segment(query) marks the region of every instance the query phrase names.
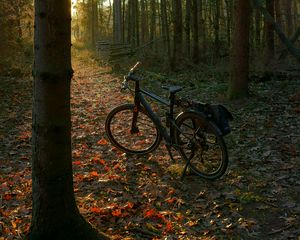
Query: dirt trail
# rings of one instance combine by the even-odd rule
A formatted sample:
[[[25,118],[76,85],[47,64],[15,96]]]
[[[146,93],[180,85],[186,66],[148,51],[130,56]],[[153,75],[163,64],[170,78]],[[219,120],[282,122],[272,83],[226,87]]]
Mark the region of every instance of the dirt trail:
[[[209,182],[191,175],[180,182],[178,174],[171,169],[171,163],[165,149],[161,147],[152,154],[141,157],[127,156],[110,145],[105,135],[104,124],[106,115],[111,108],[128,100],[130,94],[120,94],[119,89],[121,78],[111,74],[109,68],[101,67],[94,63],[76,59],[73,65],[75,73],[72,83],[72,121],[73,159],[75,190],[78,206],[81,212],[91,223],[115,239],[297,239],[300,235],[300,173],[300,150],[299,101],[294,97],[300,84],[299,80],[279,81],[253,84],[255,95],[247,102],[226,103],[235,115],[232,134],[226,138],[230,154],[230,162],[227,174],[220,180]],[[1,142],[0,193],[0,239],[21,239],[24,231],[28,230],[30,220],[31,202],[30,157],[31,93],[31,81],[21,79],[14,81],[4,78],[1,82],[1,113],[0,118],[1,122],[0,135]]]

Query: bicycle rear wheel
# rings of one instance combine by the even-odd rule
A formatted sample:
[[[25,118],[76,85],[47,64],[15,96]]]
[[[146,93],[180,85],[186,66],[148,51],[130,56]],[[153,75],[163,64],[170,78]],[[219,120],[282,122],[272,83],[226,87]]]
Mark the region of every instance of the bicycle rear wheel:
[[[134,112],[134,104],[124,104],[113,109],[107,116],[105,124],[105,129],[108,137],[112,144],[119,149],[127,153],[136,154],[145,154],[151,152],[157,148],[160,142],[161,138],[160,132],[156,127],[154,123],[147,114],[143,108],[138,111],[139,112]]]
[[[184,112],[176,118],[176,123],[178,127],[175,131],[175,138],[176,142],[179,146],[179,152],[184,159],[189,162],[189,168],[195,173],[203,178],[213,180],[221,177],[226,171],[228,163],[228,159],[227,148],[219,130],[214,123],[206,119],[206,117],[200,113],[190,112]]]

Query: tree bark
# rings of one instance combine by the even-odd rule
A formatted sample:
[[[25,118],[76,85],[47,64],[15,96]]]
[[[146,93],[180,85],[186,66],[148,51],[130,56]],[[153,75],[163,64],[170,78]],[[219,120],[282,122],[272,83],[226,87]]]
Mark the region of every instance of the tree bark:
[[[173,23],[174,27],[173,36],[173,53],[171,67],[174,71],[175,70],[177,69],[180,62],[179,58],[182,58],[182,52],[183,34],[182,15],[182,1],[180,0],[173,0]]]
[[[265,65],[268,66],[270,62],[274,59],[275,51],[275,46],[274,31],[273,26],[271,21],[265,18],[265,27],[266,35],[265,33],[266,39],[266,46],[265,61]],[[274,18],[274,0],[267,0],[266,3],[266,8],[270,15]]]
[[[151,0],[150,3],[150,10],[151,14],[150,21],[150,41],[153,41],[155,39],[156,35],[156,0]]]
[[[191,51],[191,41],[190,43],[191,35],[191,0],[186,0],[186,6],[185,23],[185,30],[186,42],[185,40],[186,52],[187,55],[190,59]]]
[[[161,8],[160,6],[161,14],[161,25],[162,31],[163,45],[167,50],[167,55],[169,63],[171,63],[171,49],[170,42],[169,27],[168,22],[167,9],[166,0],[161,0]]]
[[[292,8],[292,0],[285,0],[284,3],[286,15],[286,22],[287,36],[290,37],[291,37],[292,34],[294,29],[293,25]]]
[[[113,38],[115,43],[121,43],[122,41],[122,21],[121,0],[114,0],[113,5]]]
[[[228,94],[230,99],[236,99],[241,98],[248,97],[248,85],[249,63],[249,43],[250,21],[250,0],[235,0],[234,9],[234,14],[235,24],[234,28],[232,49],[231,64],[231,75],[229,85]]]
[[[198,64],[199,62],[199,37],[198,28],[199,30],[198,23],[198,0],[193,0],[193,3],[192,8],[193,12],[192,16],[193,18],[192,22],[193,26],[193,55],[192,59],[194,64]]]
[[[145,0],[141,0],[140,5],[141,3],[141,42],[143,43],[147,42],[149,37],[148,20],[147,3]]]
[[[220,39],[219,35],[220,25],[220,0],[215,0],[215,11],[214,28],[214,62],[216,63],[217,58],[219,57],[220,47]]]
[[[30,231],[28,235],[28,239],[35,240],[66,240],[64,239],[81,240],[108,239],[103,235],[101,235],[86,222],[80,214],[77,208],[73,191],[71,148],[71,125],[70,102],[70,83],[73,72],[71,65],[71,16],[70,14],[71,4],[69,0],[35,0],[35,37],[34,41],[35,59],[33,71],[34,81],[34,92],[32,136],[33,140],[32,159],[32,189],[33,199],[32,218]]]
[[[230,47],[231,41],[231,31],[232,15],[232,5],[231,1],[227,0],[225,0],[226,12],[226,24],[227,36],[227,40],[228,48],[230,49],[231,45]]]

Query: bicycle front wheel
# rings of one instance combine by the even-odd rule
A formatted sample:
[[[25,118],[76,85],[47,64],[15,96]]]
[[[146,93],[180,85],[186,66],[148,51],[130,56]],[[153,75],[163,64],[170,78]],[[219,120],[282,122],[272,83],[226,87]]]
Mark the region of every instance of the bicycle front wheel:
[[[105,129],[108,137],[112,144],[119,149],[127,153],[134,154],[145,154],[151,152],[157,148],[160,142],[161,138],[160,132],[156,127],[154,123],[151,119],[147,114],[143,108],[142,108],[137,112],[134,111],[134,104],[124,104],[113,109],[107,116],[105,124]]]
[[[189,162],[189,168],[195,173],[201,177],[212,180],[216,179],[222,176],[226,171],[228,163],[228,158],[227,149],[224,140],[215,124],[208,120],[205,116],[200,113],[190,112],[184,112],[176,118],[176,123],[178,127],[175,131],[175,138],[176,142],[179,146],[179,152],[184,159]]]

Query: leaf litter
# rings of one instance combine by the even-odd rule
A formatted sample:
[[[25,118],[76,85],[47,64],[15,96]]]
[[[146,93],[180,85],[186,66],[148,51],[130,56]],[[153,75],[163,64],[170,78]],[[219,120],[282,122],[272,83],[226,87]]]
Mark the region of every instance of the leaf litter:
[[[230,157],[228,172],[219,180],[212,182],[200,179],[195,176],[188,176],[181,182],[179,174],[172,170],[172,162],[168,157],[166,149],[162,146],[153,153],[138,157],[127,155],[114,148],[108,141],[104,129],[105,118],[110,109],[129,100],[128,94],[119,93],[121,78],[111,75],[108,68],[98,66],[93,62],[74,60],[75,75],[72,82],[72,122],[74,189],[79,210],[89,222],[115,239],[288,239],[297,239],[300,235],[300,177],[299,173],[300,163],[299,157],[300,151],[299,101],[298,97],[300,82],[296,79],[263,83],[253,83],[252,89],[255,94],[247,101],[226,103],[236,117],[232,125],[233,131],[226,139]],[[1,79],[1,91],[7,91],[1,95],[0,136],[1,141],[0,192],[0,239],[22,239],[29,229],[31,216],[31,128],[31,91],[32,85],[30,80]],[[218,99],[219,95],[211,91],[202,91],[197,94],[198,100]]]

